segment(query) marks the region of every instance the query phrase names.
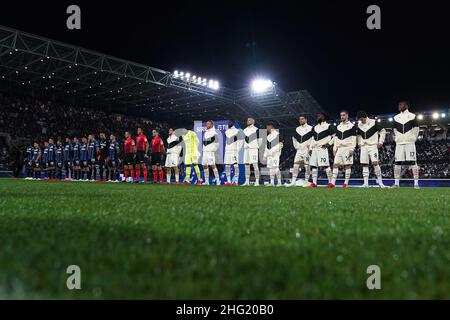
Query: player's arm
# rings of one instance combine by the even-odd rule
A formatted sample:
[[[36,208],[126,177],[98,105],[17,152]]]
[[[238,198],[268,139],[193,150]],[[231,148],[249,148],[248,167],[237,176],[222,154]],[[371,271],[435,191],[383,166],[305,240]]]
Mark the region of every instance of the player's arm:
[[[261,147],[263,140],[260,136],[260,132],[258,128],[256,130],[256,136],[258,147],[259,148]]]
[[[379,137],[378,140],[378,148],[382,148],[381,147],[384,143],[386,136],[386,130],[378,123],[376,123],[376,128],[378,132]]]
[[[280,134],[278,137],[279,141],[277,148],[277,152],[281,153],[283,146],[283,136],[282,138]]]
[[[419,133],[420,133],[420,130],[419,125],[417,121],[417,115],[414,119],[413,123],[414,127],[413,127],[412,131],[411,131],[414,136],[416,141],[417,141]]]
[[[352,131],[352,136],[350,137],[351,141],[351,147],[354,148],[349,151],[349,155],[353,155],[355,149],[357,145],[357,134],[358,130],[356,126],[353,126]]]
[[[298,149],[299,147],[299,143],[295,137],[294,135],[292,138],[293,145],[295,149]]]
[[[328,142],[323,145],[323,148],[326,149],[332,145],[333,145],[333,152],[335,149],[336,145],[334,141],[335,139],[335,135],[336,129],[334,126],[330,125],[329,124],[328,131]]]

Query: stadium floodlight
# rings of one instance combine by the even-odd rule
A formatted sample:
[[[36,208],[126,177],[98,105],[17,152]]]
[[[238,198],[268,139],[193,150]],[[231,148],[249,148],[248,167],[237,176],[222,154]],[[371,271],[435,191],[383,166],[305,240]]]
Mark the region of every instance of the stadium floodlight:
[[[381,123],[379,122],[383,121],[379,118],[378,117],[377,122]]]
[[[394,121],[393,120],[393,118],[391,117],[387,120],[390,122]]]
[[[443,112],[441,115],[441,118],[445,118],[446,116],[445,112],[444,114]]]
[[[271,80],[265,79],[256,79],[252,81],[251,88],[252,92],[258,94],[266,92],[272,90],[274,84]]]
[[[423,120],[424,116],[421,114],[420,113],[417,117],[418,120]]]
[[[213,79],[208,80],[207,78],[203,78],[199,76],[193,75],[192,75],[188,72],[184,72],[176,70],[173,73],[173,78],[175,79],[179,79],[186,82],[190,82],[194,84],[206,87],[213,90],[218,90],[220,87],[219,82]]]
[[[439,114],[436,112],[432,114],[432,118],[435,119],[439,119]]]

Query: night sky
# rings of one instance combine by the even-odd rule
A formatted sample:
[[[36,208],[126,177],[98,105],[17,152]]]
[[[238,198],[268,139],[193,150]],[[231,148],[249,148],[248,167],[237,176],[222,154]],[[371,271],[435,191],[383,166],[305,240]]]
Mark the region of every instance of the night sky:
[[[157,5],[156,1],[54,1],[35,1],[18,1],[3,3],[0,12],[0,24],[166,70],[183,70],[220,81],[222,85],[235,89],[245,87],[255,76],[265,76],[278,83],[284,91],[307,89],[328,112],[334,113],[344,108],[354,112],[362,108],[372,113],[396,112],[397,102],[402,99],[412,100],[412,111],[421,111],[450,108],[450,17],[444,1],[428,1],[417,3],[410,1],[297,1],[293,3],[271,2],[193,1],[176,2],[171,0]],[[70,4],[79,4],[82,12],[82,31],[69,31],[66,27],[66,7]],[[371,31],[366,28],[366,7],[371,4],[380,5],[382,13],[382,30]]]

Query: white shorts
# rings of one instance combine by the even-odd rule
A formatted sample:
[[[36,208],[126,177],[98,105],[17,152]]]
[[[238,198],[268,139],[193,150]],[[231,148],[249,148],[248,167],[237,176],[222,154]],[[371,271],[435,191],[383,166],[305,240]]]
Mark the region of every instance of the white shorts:
[[[205,166],[213,166],[216,164],[215,157],[215,152],[207,151],[203,151],[202,161],[202,165]]]
[[[310,151],[306,148],[302,148],[297,150],[295,155],[294,162],[294,163],[303,162],[306,164],[308,164],[310,159],[309,152]]]
[[[379,162],[379,154],[377,146],[362,146],[360,152],[360,163],[363,164],[369,164],[369,159],[371,163],[375,162]]]
[[[258,163],[259,157],[258,159],[259,154],[259,150],[257,149],[244,149],[244,163],[247,164],[258,164]]]
[[[341,147],[340,149],[339,147],[334,158],[334,165],[352,165],[353,163],[353,153],[352,155],[348,154],[351,152],[349,151],[354,149],[350,147]]]
[[[312,151],[311,156],[309,160],[309,165],[313,167],[329,167],[329,160],[328,149],[320,148],[314,148]]]
[[[267,167],[268,169],[272,169],[279,168],[280,162],[280,156],[279,154],[275,156],[267,156]]]
[[[176,167],[178,166],[180,162],[180,158],[178,154],[172,153],[168,153],[166,157],[165,163],[165,167],[171,168]]]
[[[234,150],[230,150],[230,151],[225,150],[224,160],[224,164],[226,165],[230,165],[238,163],[238,152]]]
[[[398,144],[396,145],[395,154],[395,162],[399,162],[410,161],[415,162],[417,161],[416,152],[416,147],[414,143],[410,143],[412,144],[404,144],[400,145]]]

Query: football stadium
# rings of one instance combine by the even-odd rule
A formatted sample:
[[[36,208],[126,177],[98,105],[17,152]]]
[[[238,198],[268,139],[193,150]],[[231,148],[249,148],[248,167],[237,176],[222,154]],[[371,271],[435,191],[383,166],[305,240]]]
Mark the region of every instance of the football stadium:
[[[450,107],[443,105],[419,110],[408,100],[391,101],[392,112],[370,110],[329,112],[306,88],[294,91],[282,89],[277,80],[260,75],[249,80],[247,86],[236,89],[193,69],[164,70],[73,44],[5,26],[0,26],[0,299],[262,299],[450,299],[450,133]]]

